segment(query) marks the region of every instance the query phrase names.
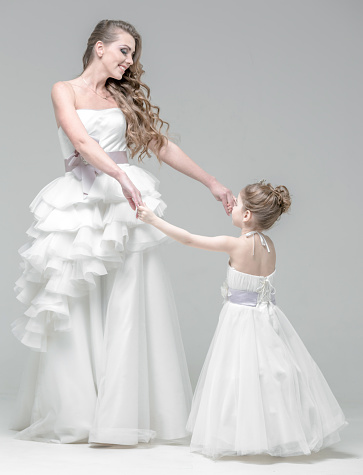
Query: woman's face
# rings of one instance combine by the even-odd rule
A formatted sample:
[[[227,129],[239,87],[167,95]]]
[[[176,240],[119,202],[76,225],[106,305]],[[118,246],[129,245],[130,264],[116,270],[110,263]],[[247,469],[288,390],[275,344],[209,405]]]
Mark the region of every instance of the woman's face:
[[[103,64],[107,70],[109,77],[120,80],[125,72],[133,63],[133,56],[135,52],[135,39],[128,33],[120,29],[117,38],[114,42],[106,44],[101,43],[100,47],[103,53],[101,59]],[[98,47],[96,43],[96,48]]]

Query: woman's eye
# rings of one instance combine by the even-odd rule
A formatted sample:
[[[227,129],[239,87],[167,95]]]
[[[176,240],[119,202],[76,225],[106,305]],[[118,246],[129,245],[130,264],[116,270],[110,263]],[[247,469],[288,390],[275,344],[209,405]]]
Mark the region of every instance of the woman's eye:
[[[121,49],[121,51],[126,57],[128,52],[126,49]]]

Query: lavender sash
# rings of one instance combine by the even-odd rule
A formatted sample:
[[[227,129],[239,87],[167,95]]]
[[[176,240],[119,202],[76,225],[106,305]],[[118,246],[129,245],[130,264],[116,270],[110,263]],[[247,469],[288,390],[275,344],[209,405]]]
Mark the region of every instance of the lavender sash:
[[[253,307],[257,306],[259,298],[259,293],[257,292],[228,288],[228,300],[232,303],[236,304],[249,306]],[[271,293],[270,300],[274,305],[276,304],[275,295]]]
[[[78,151],[74,150],[74,151],[69,157],[65,159],[65,172],[70,172],[71,171],[78,180],[82,182],[83,193],[87,195],[97,175],[102,173],[101,171],[89,163],[80,155]],[[119,164],[124,163],[128,163],[127,154],[125,151],[115,151],[111,152],[105,152],[115,163]],[[92,137],[95,141],[99,142],[96,138]]]

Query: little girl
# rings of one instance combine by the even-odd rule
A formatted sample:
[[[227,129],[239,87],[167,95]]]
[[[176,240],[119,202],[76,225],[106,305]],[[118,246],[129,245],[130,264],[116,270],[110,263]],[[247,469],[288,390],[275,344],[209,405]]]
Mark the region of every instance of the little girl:
[[[209,237],[194,235],[159,218],[144,205],[138,207],[138,215],[141,220],[153,225],[167,235],[183,244],[208,250],[226,252],[229,256],[226,280],[222,288],[224,303],[217,328],[208,352],[195,392],[187,429],[192,433],[191,450],[215,458],[224,456],[266,453],[275,456],[307,455],[340,440],[338,430],[347,424],[343,413],[320,370],[285,315],[276,304],[274,287],[276,254],[273,242],[261,232],[270,228],[281,215],[289,209],[291,202],[289,192],[285,186],[273,187],[263,181],[246,186],[239,194],[232,211],[232,223],[242,230],[239,238],[225,236]]]

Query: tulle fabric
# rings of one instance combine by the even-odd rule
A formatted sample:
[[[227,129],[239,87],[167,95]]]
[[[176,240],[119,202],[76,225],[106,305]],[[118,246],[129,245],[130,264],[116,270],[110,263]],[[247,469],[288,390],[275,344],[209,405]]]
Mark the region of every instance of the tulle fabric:
[[[163,233],[137,219],[122,193],[120,185],[105,173],[97,177],[87,197],[83,195],[82,185],[71,172],[44,187],[29,206],[35,219],[28,231],[30,239],[21,249],[23,273],[16,283],[17,298],[26,306],[25,314],[11,325],[15,336],[34,351],[30,352],[19,392],[12,425],[18,439],[58,443],[87,442],[97,444],[133,445],[153,439],[172,440],[185,437],[187,433],[185,426],[190,409],[192,394],[172,289],[162,261],[159,245],[168,239]],[[158,191],[158,180],[146,171],[133,165],[119,164],[142,194],[143,201],[161,217],[166,207]]]
[[[12,329],[15,336],[24,344],[36,350],[47,351],[47,336],[54,331],[69,331],[72,327],[69,309],[69,298],[82,296],[92,291],[95,287],[95,276],[106,275],[109,270],[117,268],[124,258],[124,252],[139,252],[155,246],[168,239],[165,235],[153,227],[138,220],[124,196],[118,182],[105,174],[100,175],[95,181],[88,197],[84,198],[81,182],[76,179],[70,171],[65,176],[56,179],[41,190],[29,206],[36,220],[26,232],[31,239],[19,249],[22,260],[23,273],[16,283],[15,289],[18,300],[27,306],[24,316],[13,322]],[[162,216],[166,206],[157,190],[158,182],[150,173],[138,167],[126,164],[118,166],[126,171],[130,178],[141,193],[144,201],[157,215]]]
[[[231,455],[266,454],[281,456],[307,455],[340,440],[338,431],[347,424],[343,413],[320,370],[285,315],[276,305],[264,303],[255,307],[234,304],[226,301],[223,306],[216,331],[208,352],[193,399],[192,408],[186,428],[192,433],[191,450],[215,458]],[[229,267],[226,280],[230,287],[254,291],[261,287],[261,278],[241,273]],[[268,279],[273,283],[275,273]]]

